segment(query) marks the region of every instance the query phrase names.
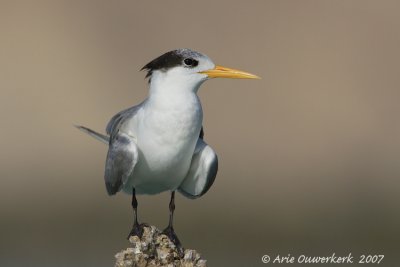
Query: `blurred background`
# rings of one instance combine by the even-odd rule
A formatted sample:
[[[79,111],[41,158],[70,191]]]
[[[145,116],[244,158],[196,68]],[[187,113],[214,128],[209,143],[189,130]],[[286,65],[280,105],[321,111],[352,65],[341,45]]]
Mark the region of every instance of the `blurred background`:
[[[399,263],[398,255],[400,240],[400,119],[400,66],[400,22],[398,1],[192,1],[38,1],[0,1],[0,114],[1,118],[0,155],[0,266],[113,266],[115,253],[128,246],[126,239],[132,224],[130,197],[122,194],[108,198],[103,183],[103,171],[107,147],[75,129],[72,124],[80,124],[102,131],[113,114],[144,99],[147,94],[147,83],[140,68],[159,55],[175,48],[188,47],[205,53],[218,64],[248,71],[261,76],[262,80],[214,80],[204,83],[199,93],[203,104],[205,139],[219,154],[220,168],[215,184],[205,196],[193,201],[178,195],[175,228],[185,247],[197,249],[208,260],[209,266],[263,266],[261,256],[265,254],[329,256],[334,252],[339,255],[381,254],[386,256],[380,266],[393,266]],[[140,220],[163,228],[167,225],[169,193],[156,196],[138,196]]]

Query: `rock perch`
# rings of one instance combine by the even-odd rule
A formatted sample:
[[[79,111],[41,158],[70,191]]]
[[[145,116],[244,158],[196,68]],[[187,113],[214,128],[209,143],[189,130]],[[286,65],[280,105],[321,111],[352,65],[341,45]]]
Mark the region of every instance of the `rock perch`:
[[[131,236],[129,240],[132,246],[120,252],[115,255],[116,260],[115,267],[161,267],[165,266],[172,267],[206,267],[206,260],[202,259],[199,253],[194,250],[188,249],[184,250],[184,256],[180,258],[178,251],[173,243],[170,239],[154,226],[143,227],[145,228],[141,239],[136,236]]]

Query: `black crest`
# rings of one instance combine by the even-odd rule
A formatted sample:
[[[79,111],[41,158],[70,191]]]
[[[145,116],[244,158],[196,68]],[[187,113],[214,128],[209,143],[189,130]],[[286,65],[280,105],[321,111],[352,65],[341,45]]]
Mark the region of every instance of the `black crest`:
[[[201,54],[195,51],[188,49],[176,49],[178,50],[173,50],[166,53],[158,57],[150,62],[144,66],[141,70],[147,70],[146,78],[151,77],[153,71],[156,70],[161,70],[165,71],[169,69],[183,64],[184,59],[189,58],[197,58],[202,56]]]
[[[151,76],[151,75],[154,70],[167,70],[167,69],[181,65],[183,60],[183,55],[179,53],[178,54],[178,50],[174,50],[166,53],[158,57],[150,62],[144,66],[141,70],[147,70],[148,72],[146,76],[146,78]]]

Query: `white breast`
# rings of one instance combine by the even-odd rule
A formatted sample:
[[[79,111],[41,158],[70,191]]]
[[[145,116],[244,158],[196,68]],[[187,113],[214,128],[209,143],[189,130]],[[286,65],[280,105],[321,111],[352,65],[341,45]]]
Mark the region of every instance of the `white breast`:
[[[167,95],[164,93],[152,95],[145,103],[136,123],[137,143],[139,150],[139,160],[129,181],[126,186],[127,192],[134,186],[138,194],[154,194],[169,190],[174,190],[181,184],[189,169],[191,161],[202,124],[202,110],[200,102],[196,94],[188,91],[175,90],[170,88]]]

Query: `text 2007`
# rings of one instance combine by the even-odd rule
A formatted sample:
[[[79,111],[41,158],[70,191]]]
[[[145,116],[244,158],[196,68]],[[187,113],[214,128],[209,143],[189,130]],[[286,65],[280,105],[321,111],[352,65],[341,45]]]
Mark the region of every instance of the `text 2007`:
[[[359,261],[359,263],[363,264],[364,263],[368,264],[370,263],[374,263],[378,264],[383,260],[384,256],[385,255],[361,255]]]

